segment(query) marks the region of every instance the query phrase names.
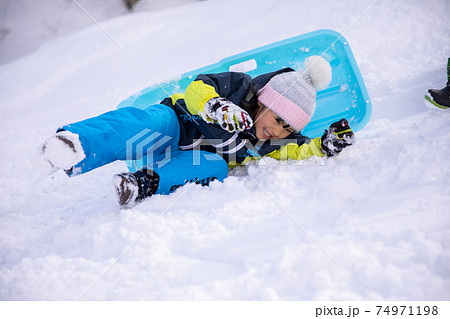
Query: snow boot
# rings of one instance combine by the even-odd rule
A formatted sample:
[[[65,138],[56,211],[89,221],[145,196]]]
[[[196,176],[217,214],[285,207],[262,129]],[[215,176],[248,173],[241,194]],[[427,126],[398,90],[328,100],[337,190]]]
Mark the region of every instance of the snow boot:
[[[450,58],[448,59],[447,70],[447,80],[448,80],[447,84],[444,88],[439,90],[437,89],[429,89],[427,95],[425,95],[425,99],[431,103],[435,106],[444,109],[446,109],[450,107]]]
[[[44,160],[50,164],[53,172],[59,169],[63,169],[69,175],[72,173],[73,167],[85,158],[85,154],[80,141],[78,135],[68,131],[61,131],[56,134],[47,140],[41,145],[40,150]]]
[[[114,181],[116,193],[118,201],[121,206],[132,206],[137,203],[142,201],[146,198],[152,196],[157,191],[159,183],[159,175],[151,170],[149,169],[142,169],[133,173],[127,172],[115,175],[113,179]]]
[[[450,82],[448,82],[446,87],[440,90],[434,89],[427,90],[430,95],[429,97],[428,94],[425,98],[434,105],[440,108],[446,109],[450,107]]]

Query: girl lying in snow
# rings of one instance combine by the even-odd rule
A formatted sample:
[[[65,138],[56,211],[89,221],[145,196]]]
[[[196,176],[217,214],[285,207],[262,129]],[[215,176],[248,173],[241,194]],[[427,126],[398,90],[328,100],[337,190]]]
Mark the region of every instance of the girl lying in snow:
[[[216,74],[201,74],[189,85],[184,94],[176,94],[144,109],[129,107],[123,108],[72,124],[62,126],[53,137],[49,138],[41,147],[44,159],[55,169],[64,169],[69,176],[86,172],[117,160],[138,160],[144,158],[144,165],[136,168],[136,172],[127,172],[113,176],[120,205],[131,205],[155,194],[167,194],[190,181],[205,185],[216,179],[221,181],[228,175],[228,165],[244,164],[251,160],[267,156],[277,159],[291,159],[302,160],[314,156],[335,156],[354,141],[354,135],[345,119],[332,124],[322,137],[310,139],[299,133],[308,124],[315,110],[316,91],[327,87],[331,80],[331,68],[328,62],[316,55],[306,60],[304,73],[297,72],[290,68],[286,68],[252,78],[245,73],[231,72]]]

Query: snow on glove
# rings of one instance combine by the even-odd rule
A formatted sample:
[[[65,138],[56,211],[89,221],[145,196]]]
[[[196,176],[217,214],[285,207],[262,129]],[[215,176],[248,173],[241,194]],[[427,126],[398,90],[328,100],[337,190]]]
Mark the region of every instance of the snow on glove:
[[[253,125],[253,121],[249,114],[244,110],[227,99],[220,97],[216,97],[211,99],[205,104],[204,108],[204,112],[200,112],[199,114],[206,122],[211,123],[218,123],[223,129],[229,131],[227,132],[243,131],[252,127]]]
[[[341,120],[330,125],[329,129],[325,131],[321,139],[322,152],[329,156],[334,156],[338,154],[346,147],[353,144],[355,141],[355,136],[346,119],[341,119]]]

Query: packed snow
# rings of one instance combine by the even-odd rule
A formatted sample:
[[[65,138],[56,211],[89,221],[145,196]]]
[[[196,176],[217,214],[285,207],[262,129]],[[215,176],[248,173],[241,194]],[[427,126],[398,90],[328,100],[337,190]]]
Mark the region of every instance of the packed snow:
[[[131,13],[124,11],[120,2],[103,7],[88,1],[80,2],[91,15],[101,21],[102,30],[97,24],[77,21],[88,18],[79,6],[60,1],[41,1],[44,7],[23,17],[16,15],[11,25],[26,25],[28,21],[50,21],[60,32],[45,31],[47,25],[37,23],[34,32],[50,39],[28,54],[14,59],[8,52],[8,59],[0,67],[0,300],[448,300],[450,296],[450,110],[428,110],[422,100],[427,88],[442,88],[446,81],[445,66],[450,53],[450,2],[443,0],[353,1],[307,0],[242,0],[175,1],[177,5],[153,10],[144,2]],[[354,53],[373,103],[373,115],[368,125],[356,133],[357,143],[335,158],[282,162],[268,159],[235,169],[223,183],[216,181],[208,187],[190,184],[167,196],[155,196],[132,208],[121,209],[115,201],[112,176],[127,169],[123,162],[116,162],[83,175],[69,178],[61,170],[46,178],[38,173],[34,158],[36,149],[61,125],[84,119],[114,109],[120,101],[154,83],[215,62],[227,56],[318,29],[332,29],[344,34]],[[65,17],[59,24],[55,17]]]

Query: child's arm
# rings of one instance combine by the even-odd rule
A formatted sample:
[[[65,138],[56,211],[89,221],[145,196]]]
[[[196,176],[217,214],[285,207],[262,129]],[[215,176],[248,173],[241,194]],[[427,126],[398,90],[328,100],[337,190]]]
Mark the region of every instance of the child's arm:
[[[304,143],[300,145],[294,143],[290,143],[281,147],[281,148],[266,155],[274,159],[281,160],[293,159],[296,160],[304,160],[309,158],[312,156],[322,157],[326,155],[321,151],[321,138],[320,137],[313,139],[308,143]]]
[[[248,130],[253,124],[251,117],[245,110],[238,106],[241,98],[247,94],[250,87],[251,77],[244,73],[232,72],[224,72],[226,73],[212,74],[207,75],[203,74],[199,75],[187,88],[185,94],[185,101],[188,111],[192,114],[201,116],[203,120],[209,123],[217,123],[225,130],[230,132]]]
[[[312,140],[308,143],[298,144],[294,143],[290,143],[273,152],[269,153],[267,156],[280,160],[285,160],[289,159],[302,160],[308,159],[312,156],[322,157],[326,155],[329,157],[337,155],[346,147],[353,144],[355,140],[354,134],[346,119],[341,119],[341,120],[330,125],[329,129],[325,131],[323,135]]]
[[[248,93],[252,80],[250,76],[244,73],[236,72],[223,72],[225,73],[211,74],[199,74],[196,78],[187,88],[185,92],[185,101],[189,111],[193,114],[198,114],[204,110],[204,105],[211,99],[215,97],[222,97],[226,98],[236,105],[240,104],[240,99]]]
[[[187,108],[191,114],[197,115],[198,114],[204,112],[204,106],[210,99],[220,97],[216,90],[216,87],[209,84],[205,83],[201,80],[195,80],[188,86],[185,92],[185,101]]]

